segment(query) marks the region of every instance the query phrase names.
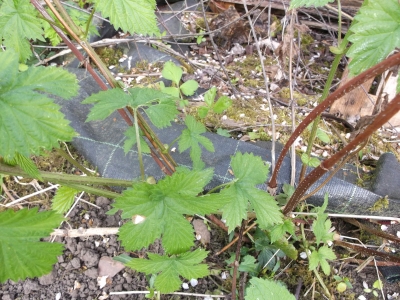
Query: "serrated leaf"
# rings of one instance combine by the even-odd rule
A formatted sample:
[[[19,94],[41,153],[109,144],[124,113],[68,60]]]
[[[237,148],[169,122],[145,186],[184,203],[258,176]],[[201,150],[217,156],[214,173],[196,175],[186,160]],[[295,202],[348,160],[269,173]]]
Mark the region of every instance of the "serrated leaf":
[[[400,6],[397,0],[388,0],[384,1],[374,0],[370,0],[362,5],[355,17],[355,21],[350,28],[353,34],[348,38],[352,44],[347,54],[352,60],[349,65],[350,76],[356,75],[371,67],[384,59],[396,48],[400,46]]]
[[[61,186],[57,191],[52,201],[52,205],[51,205],[53,210],[60,214],[63,214],[69,210],[74,202],[75,198],[76,195],[79,191],[73,188],[66,186]]]
[[[230,137],[231,136],[228,130],[220,128],[218,128],[216,133],[219,135],[226,137]]]
[[[179,85],[183,72],[181,68],[170,61],[169,61],[165,63],[162,72],[162,76],[166,79],[170,80],[178,86],[180,86]]]
[[[106,0],[94,0],[96,11],[100,11],[103,17],[108,17],[115,28],[120,28],[125,32],[147,35],[160,35],[156,22],[156,17],[154,12],[155,8],[155,0],[116,0],[112,1]]]
[[[210,152],[215,152],[214,147],[211,141],[207,138],[201,135],[206,132],[205,126],[201,123],[196,121],[193,116],[188,115],[185,120],[186,127],[188,128],[183,130],[178,143],[179,150],[181,153],[191,147],[190,155],[197,169],[201,169],[203,164],[201,161],[201,150],[200,145],[202,145],[206,150]]]
[[[81,104],[89,104],[94,103],[94,105],[91,109],[87,117],[86,122],[97,120],[103,120],[116,110],[132,104],[133,99],[121,89],[115,88],[104,91],[100,91],[98,94],[93,94],[84,100]]]
[[[282,285],[276,282],[270,280],[257,278],[252,278],[250,281],[250,286],[246,290],[246,294],[245,299],[248,300],[271,299],[276,299],[295,300],[296,298]]]
[[[40,67],[40,68],[31,67],[26,71],[21,73],[17,73],[13,80],[1,81],[0,92],[0,109],[2,116],[0,120],[0,135],[2,138],[2,143],[0,143],[0,155],[12,159],[13,159],[17,152],[23,156],[28,157],[33,154],[39,154],[43,149],[50,150],[51,148],[59,146],[59,141],[70,141],[75,135],[75,131],[69,126],[69,122],[60,111],[60,107],[51,99],[47,97],[44,93],[66,97],[70,97],[76,93],[77,89],[77,84],[75,76],[61,69]],[[14,64],[14,69],[18,70],[19,65],[17,55],[15,52],[8,50],[0,54],[0,65],[8,65],[7,70]],[[56,90],[53,84],[64,85]],[[53,76],[54,80],[49,79]]]
[[[94,94],[93,94],[82,102],[85,104],[95,103],[88,115],[86,122],[96,120],[104,119],[116,110],[128,106],[134,109],[142,108],[156,127],[161,128],[168,126],[178,113],[175,103],[175,98],[160,91],[149,88],[134,88],[128,89],[128,94],[121,89],[116,88]]]
[[[176,107],[175,102],[171,99],[161,99],[158,104],[152,105],[145,109],[145,112],[155,127],[162,128],[170,126],[170,122],[174,120],[174,119],[179,113]]]
[[[194,80],[188,80],[180,86],[180,88],[183,94],[187,96],[192,96],[198,88],[198,83]]]
[[[194,144],[190,149],[190,157],[193,163],[193,169],[196,170],[200,170],[204,168],[205,167],[205,163],[201,160],[201,152],[202,152],[200,147],[198,144]]]
[[[204,96],[204,100],[207,105],[207,106],[211,107],[214,103],[214,100],[217,92],[217,88],[214,86],[206,92]]]
[[[232,101],[229,97],[225,96],[221,96],[217,101],[215,104],[213,108],[214,112],[219,114],[226,110],[227,109],[232,105]]]
[[[0,213],[0,282],[4,283],[8,278],[16,282],[20,279],[38,277],[50,272],[53,264],[57,263],[57,256],[62,253],[63,245],[59,243],[40,242],[41,238],[46,237],[52,232],[53,228],[57,227],[63,219],[60,215],[52,211],[42,212],[38,213],[36,208],[32,209],[23,209],[16,212],[9,209]]]
[[[295,234],[295,227],[293,223],[290,219],[285,219],[283,223],[280,223],[274,226],[270,233],[271,237],[271,243],[273,243],[278,240],[285,236],[286,232],[287,232],[293,235]]]
[[[269,167],[264,164],[260,157],[256,157],[252,154],[247,153],[243,154],[239,152],[232,157],[231,164],[232,170],[236,179],[232,185],[221,192],[226,197],[232,199],[229,203],[223,207],[223,219],[225,219],[230,232],[243,221],[242,220],[247,218],[247,209],[249,201],[257,216],[257,220],[261,228],[266,228],[270,225],[282,222],[282,215],[276,202],[272,196],[267,193],[256,188],[256,185],[263,183],[266,179],[268,173]]]
[[[318,167],[320,163],[319,159],[317,158],[308,156],[306,153],[304,153],[301,155],[301,159],[304,164],[311,167]]]
[[[198,108],[198,114],[200,118],[205,118],[207,116],[209,109],[208,107],[202,106]]]
[[[57,46],[62,40],[61,38],[58,34],[48,22],[44,20],[41,20],[43,29],[44,31],[44,37],[50,40],[50,42],[53,46]],[[51,15],[52,15],[52,12],[49,10],[46,11]],[[53,18],[54,20],[54,16],[53,14]]]
[[[177,98],[180,96],[179,92],[179,88],[175,87],[165,87],[161,89],[162,92]]]
[[[136,137],[136,131],[134,126],[131,126],[126,130],[124,134],[127,138],[124,142],[124,153],[127,154],[137,142]],[[151,152],[149,147],[142,135],[142,131],[140,129],[140,141],[141,151],[144,153],[149,153]]]
[[[259,272],[258,265],[256,262],[256,260],[253,256],[249,255],[245,255],[240,263],[238,269],[241,272],[246,272],[250,274],[252,276],[257,276],[258,272]]]
[[[325,132],[322,130],[318,128],[316,134],[317,137],[323,142],[327,144],[330,143],[330,139],[326,132]]]
[[[18,153],[16,153],[15,156],[15,161],[17,165],[21,167],[21,169],[25,171],[27,174],[33,178],[37,179],[42,180],[40,173],[36,166],[32,161],[32,160]]]
[[[298,8],[303,6],[308,7],[312,6],[317,7],[321,7],[325,5],[334,1],[335,0],[291,0],[290,5],[290,9]]]
[[[122,218],[126,219],[136,215],[140,215],[144,217],[144,222],[137,224],[130,222],[124,224],[119,231],[119,237],[125,249],[134,251],[148,246],[162,236],[162,244],[166,252],[172,254],[181,253],[188,250],[193,244],[194,238],[193,234],[189,235],[189,232],[193,232],[192,225],[182,216],[185,214],[204,214],[216,211],[226,203],[230,199],[226,199],[219,195],[209,195],[196,197],[203,189],[204,186],[211,180],[213,172],[211,168],[201,171],[189,171],[185,169],[180,169],[172,175],[161,180],[156,184],[149,184],[144,182],[136,184],[132,189],[124,191],[122,195],[118,197],[113,205],[114,209],[122,209]]]
[[[149,260],[135,258],[128,262],[126,265],[135,270],[148,274],[158,274],[154,283],[154,287],[162,293],[172,293],[180,288],[181,281],[179,277],[180,276],[189,280],[193,278],[201,278],[207,276],[209,272],[206,264],[200,264],[207,256],[208,252],[200,249],[194,250],[196,251],[184,253],[180,255],[171,257],[158,255],[159,254],[148,253]]]
[[[284,184],[283,186],[283,190],[285,194],[289,197],[291,197],[295,191],[295,189],[292,185],[288,184]]]
[[[298,251],[293,244],[288,242],[287,239],[283,238],[283,239],[277,241],[273,243],[273,245],[291,259],[296,260],[298,256]]]
[[[315,270],[320,264],[323,271],[326,275],[330,275],[330,268],[329,264],[326,260],[332,260],[336,259],[336,256],[332,249],[325,245],[321,247],[317,250],[312,251],[309,261],[309,269],[310,271]]]
[[[315,221],[313,223],[313,232],[316,238],[316,242],[318,246],[319,243],[325,243],[333,240],[333,237],[334,233],[329,231],[331,227],[331,222],[328,218],[328,214],[324,213],[327,207],[328,203],[328,196],[326,193],[324,197],[324,202],[322,206],[319,208],[317,208],[317,217]]]
[[[41,27],[41,23],[34,8],[29,1],[17,0],[19,1],[11,0],[3,0],[0,9],[0,40],[4,39],[4,44],[8,50],[14,49],[19,55],[20,62],[25,62],[32,54],[28,40],[32,39],[44,41],[43,36],[42,37],[43,31]]]
[[[60,68],[52,67],[31,67],[25,71],[20,74],[18,83],[15,83],[14,87],[17,88],[42,92],[61,97],[65,99],[70,99],[78,94],[79,87],[77,83],[77,80],[75,75],[64,70]]]

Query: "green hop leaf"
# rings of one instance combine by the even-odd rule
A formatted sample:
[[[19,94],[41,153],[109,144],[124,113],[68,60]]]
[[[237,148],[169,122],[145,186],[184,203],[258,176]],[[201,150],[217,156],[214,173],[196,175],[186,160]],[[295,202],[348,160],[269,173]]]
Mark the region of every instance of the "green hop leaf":
[[[75,198],[75,196],[79,191],[73,188],[66,186],[61,186],[57,191],[52,201],[52,209],[57,212],[57,213],[62,214],[68,211],[71,207],[74,202]]]
[[[324,198],[324,203],[322,207],[318,208],[316,220],[313,223],[313,230],[314,234],[316,237],[316,242],[317,244],[321,243],[325,243],[333,240],[333,236],[334,234],[333,232],[329,232],[332,225],[330,220],[328,218],[328,214],[324,213],[328,204],[328,195],[326,194]]]
[[[62,97],[66,99],[77,94],[78,87],[75,76],[59,68],[47,67],[29,67],[25,72],[19,72],[18,55],[10,50],[0,53],[0,79],[0,109],[1,113],[0,124],[0,135],[2,139],[0,146],[0,155],[12,161],[17,152],[26,158],[33,154],[40,154],[43,149],[48,150],[59,146],[59,141],[70,141],[75,135],[75,131],[69,126],[69,122],[60,111],[60,107],[46,95],[48,94]]]
[[[317,250],[312,251],[309,261],[309,269],[310,271],[315,270],[318,266],[320,264],[323,271],[326,275],[330,275],[330,268],[329,264],[326,260],[332,260],[336,259],[336,256],[332,249],[325,245],[321,247]]]
[[[249,201],[257,216],[257,220],[261,228],[268,228],[270,225],[282,222],[282,215],[276,202],[272,196],[265,192],[255,187],[257,185],[265,182],[268,173],[269,167],[264,164],[260,157],[256,157],[252,154],[247,153],[243,154],[239,152],[231,159],[231,164],[232,170],[236,179],[230,186],[222,191],[221,194],[232,200],[223,207],[223,218],[226,222],[230,232],[243,221],[242,220],[247,218],[247,210]]]
[[[201,150],[200,145],[202,145],[206,150],[210,152],[214,152],[214,147],[211,141],[207,138],[201,135],[206,132],[205,126],[201,123],[196,121],[194,117],[188,115],[185,120],[185,123],[187,127],[185,130],[183,130],[178,143],[179,149],[181,153],[191,147],[190,156],[193,162],[194,169],[200,169],[204,168],[204,164],[201,160]]]
[[[114,208],[122,210],[122,219],[132,218],[133,221],[125,223],[121,228],[119,232],[119,237],[125,249],[134,251],[148,246],[162,236],[162,244],[167,253],[176,254],[189,250],[193,243],[194,239],[193,228],[183,215],[188,214],[204,214],[214,212],[223,206],[229,200],[219,196],[218,194],[196,197],[211,178],[213,173],[212,169],[208,169],[201,171],[191,171],[184,169],[180,169],[172,175],[161,180],[156,184],[151,184],[144,182],[136,184],[132,189],[124,191],[122,195],[118,197],[113,205]],[[140,216],[141,221],[137,222],[136,216]]]
[[[162,71],[162,76],[166,79],[170,80],[178,86],[180,86],[179,85],[183,72],[181,68],[170,61],[169,61],[164,64],[164,67]]]
[[[125,93],[122,89],[116,88],[105,91],[101,91],[97,94],[93,94],[82,102],[85,104],[96,103],[91,109],[86,121],[99,120],[104,119],[116,110],[128,106],[134,109],[142,108],[151,121],[156,127],[161,128],[168,126],[178,113],[175,102],[176,98],[151,88],[134,88],[128,89],[128,93]]]
[[[218,128],[216,133],[219,135],[227,137],[231,137],[231,136],[228,130],[220,128]]]
[[[271,243],[273,243],[281,239],[285,236],[286,232],[291,233],[289,234],[295,235],[295,227],[293,223],[290,219],[285,219],[283,223],[278,223],[280,224],[275,225],[271,231]]]
[[[289,292],[284,286],[278,283],[271,280],[266,280],[259,278],[254,277],[250,281],[250,286],[246,290],[246,294],[245,299],[248,300],[271,299],[276,299],[295,300],[295,297],[291,294]]]
[[[217,92],[217,88],[214,86],[206,92],[204,96],[204,100],[207,106],[212,107],[213,103],[214,105],[214,100]]]
[[[232,105],[232,101],[229,97],[225,96],[221,96],[217,101],[215,104],[213,108],[214,112],[219,114],[226,110],[227,109]]]
[[[187,96],[192,96],[198,88],[198,83],[194,80],[188,80],[180,86],[180,88],[183,94]]]
[[[9,209],[0,213],[0,226],[1,230],[0,237],[0,282],[4,283],[8,278],[16,282],[20,279],[38,277],[47,274],[52,270],[52,265],[57,262],[57,256],[62,255],[63,245],[59,243],[40,242],[40,239],[49,236],[53,229],[58,226],[63,219],[61,216],[53,211],[37,212],[37,208],[31,209],[23,209],[16,212],[11,209]]]
[[[126,130],[124,134],[127,138],[124,142],[124,153],[127,154],[137,142],[136,132],[135,127],[131,126]],[[144,139],[143,134],[141,130],[139,130],[140,132],[140,137],[139,135],[141,151],[144,153],[150,153],[151,151],[148,145]]]
[[[330,143],[330,139],[326,132],[325,132],[322,130],[318,128],[316,134],[319,139],[323,142],[327,144]]]
[[[304,153],[301,155],[301,159],[304,164],[311,167],[318,167],[320,163],[319,159],[317,158],[308,156],[306,153]]]
[[[387,0],[383,1],[373,0],[364,2],[355,17],[350,30],[353,34],[348,38],[352,44],[347,54],[352,60],[349,65],[350,76],[356,75],[362,72],[383,60],[396,48],[400,47],[400,6],[397,0]]]
[[[180,255],[169,257],[151,253],[147,253],[149,260],[134,258],[126,264],[133,269],[147,274],[158,274],[154,283],[154,287],[162,293],[170,293],[178,290],[181,284],[180,276],[188,280],[195,278],[201,278],[207,276],[209,272],[206,264],[200,264],[206,257],[208,252],[201,249],[197,249],[192,252],[187,252]]]
[[[17,0],[4,0],[0,2],[0,40],[2,40],[5,47],[9,50],[13,49],[19,56],[19,61],[24,63],[32,55],[29,42],[30,39],[44,41],[43,35],[43,31],[41,27],[41,23],[36,11],[29,1]]]
[[[154,12],[156,5],[155,0],[116,0],[112,1],[106,0],[94,0],[96,11],[100,11],[103,17],[108,17],[115,28],[120,28],[126,32],[148,35],[161,35],[157,26],[155,13]]]

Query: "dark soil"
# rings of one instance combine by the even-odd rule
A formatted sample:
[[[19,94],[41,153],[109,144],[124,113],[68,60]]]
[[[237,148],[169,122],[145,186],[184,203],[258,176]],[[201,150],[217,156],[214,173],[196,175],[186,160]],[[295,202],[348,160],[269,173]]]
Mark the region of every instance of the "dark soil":
[[[17,282],[8,281],[0,287],[0,299],[4,300],[19,299],[33,300],[44,299],[145,299],[144,294],[134,295],[111,295],[107,298],[100,298],[101,296],[106,297],[110,292],[133,291],[147,291],[148,281],[144,275],[137,273],[129,268],[125,268],[113,277],[108,279],[105,288],[100,288],[97,281],[98,275],[98,266],[100,258],[104,256],[111,257],[124,253],[122,249],[116,235],[109,236],[94,236],[82,238],[71,238],[57,237],[56,241],[65,244],[65,250],[63,255],[58,257],[58,262],[51,273],[37,279],[29,279]],[[119,227],[122,223],[119,215],[110,216],[105,214],[110,208],[111,200],[99,196],[94,202],[101,210],[82,202],[70,213],[68,221],[64,223],[63,228],[74,228]],[[218,288],[214,280],[222,282],[218,275],[211,280],[207,278],[199,279],[197,287],[188,289],[181,292],[202,294],[211,292]],[[211,258],[213,268],[222,268],[222,260],[225,256],[220,259]],[[215,243],[221,244],[224,239],[217,241],[214,236],[210,244],[210,248],[219,249]],[[184,299],[188,297],[172,295],[162,299]],[[125,253],[134,257],[146,255],[144,251],[137,253]],[[155,243],[149,250],[153,251],[160,247]],[[190,297],[191,300],[198,297]]]
[[[58,258],[58,262],[51,273],[38,279],[29,279],[17,282],[9,281],[0,286],[0,298],[4,300],[19,299],[33,300],[44,299],[145,299],[144,294],[110,295],[110,292],[135,291],[147,291],[148,280],[145,276],[128,268],[124,268],[112,278],[108,278],[105,287],[101,288],[98,285],[98,266],[100,258],[104,256],[111,257],[124,253],[115,235],[109,236],[94,236],[82,238],[71,238],[57,237],[56,241],[65,244],[64,254]],[[221,280],[221,273],[225,271],[229,272],[224,262],[229,254],[224,254],[219,257],[213,255],[227,244],[227,237],[220,229],[214,228],[211,233],[211,241],[208,247],[211,252],[208,258],[210,267],[215,275],[200,279],[198,285],[187,290],[181,289],[181,292],[185,292],[202,294],[214,292],[225,288],[225,296],[230,288],[229,274],[227,280]],[[99,196],[94,202],[101,208],[99,209],[82,202],[76,206],[69,216],[68,222],[64,223],[63,228],[118,227],[122,224],[119,214],[111,216],[104,213],[110,209],[111,200]],[[336,293],[337,299],[356,299],[362,294],[368,299],[377,299],[370,293],[364,292],[363,281],[365,281],[371,289],[374,282],[378,279],[376,269],[372,267],[367,267],[359,273],[355,272],[356,265],[337,261],[332,264],[334,273],[342,277],[348,277],[354,287],[341,295]],[[294,262],[282,260],[282,269],[276,273],[281,273],[277,279],[287,283],[292,293],[296,293],[297,283],[301,284],[300,299],[312,299],[312,290],[306,296],[302,296],[312,286],[313,274],[307,270],[308,266],[300,261]],[[400,282],[389,284],[382,277],[385,295],[392,295],[400,290]],[[204,299],[204,297],[190,297],[179,295],[164,295],[161,299]],[[326,277],[324,282],[334,291],[336,284],[334,279]],[[145,255],[144,251],[137,253],[125,253],[133,257]],[[159,251],[160,247],[157,243],[151,247],[150,251]],[[316,291],[314,299],[324,299]],[[347,253],[338,248],[337,254]],[[379,291],[378,299],[383,299]],[[289,268],[284,269],[287,263]],[[319,289],[317,283],[315,288]]]

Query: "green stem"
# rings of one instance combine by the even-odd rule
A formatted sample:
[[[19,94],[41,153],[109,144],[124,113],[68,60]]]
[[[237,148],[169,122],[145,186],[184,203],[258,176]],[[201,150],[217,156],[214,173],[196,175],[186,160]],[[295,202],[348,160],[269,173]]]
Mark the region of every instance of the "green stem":
[[[338,9],[338,45],[342,44],[341,43],[342,26],[342,18],[341,5],[341,1],[339,0],[337,1]]]
[[[331,299],[332,297],[328,289],[324,283],[320,275],[316,269],[314,269],[313,272],[321,286],[323,288],[326,295],[327,296]],[[307,256],[308,260],[310,260],[308,250],[309,252],[308,244],[305,235],[304,228],[304,224],[301,224],[300,226],[301,230],[303,245],[305,252]]]
[[[334,60],[330,71],[322,94],[318,102],[319,103],[326,99],[329,93],[331,86],[333,80],[335,75],[341,59],[343,56],[347,51],[346,49],[343,53],[336,55]],[[312,149],[313,143],[314,143],[318,127],[321,117],[319,114],[314,120],[309,139],[308,138],[308,143],[306,153],[309,157],[310,156]],[[303,164],[302,167],[300,175],[299,182],[303,180],[307,168],[307,164]],[[346,34],[345,39],[344,37],[343,43],[347,43],[348,34]],[[339,45],[338,45],[338,47],[343,47]]]
[[[93,176],[93,174],[69,155],[62,149],[60,148],[55,148],[56,152],[65,159],[82,172],[88,176]]]
[[[239,179],[235,179],[227,183],[222,184],[216,187],[215,187],[206,193],[209,194],[210,194],[224,187],[232,185],[232,184],[238,180]]]
[[[134,183],[133,181],[116,179],[96,177],[91,177],[75,175],[56,173],[42,171],[40,174],[44,181],[48,181],[57,183],[62,184],[80,184],[87,185],[85,184],[98,185],[114,186],[123,187],[131,187]],[[12,176],[20,176],[30,178],[28,174],[18,167],[10,166],[0,162],[0,174]]]
[[[73,30],[76,35],[81,36],[83,35],[83,33],[81,29],[76,25],[62,4],[59,0],[53,0],[53,2],[62,17],[67,23],[69,27]]]
[[[177,142],[180,138],[180,136],[175,139],[169,144],[167,149],[165,150],[169,151],[170,151],[170,150],[175,142]]]
[[[143,160],[141,148],[140,138],[140,134],[139,129],[137,117],[137,109],[134,109],[134,124],[136,136],[136,140],[137,146],[139,163],[140,167],[141,177],[144,182],[145,180],[145,174]]]
[[[67,184],[65,185],[80,191],[84,191],[88,193],[93,194],[98,196],[102,196],[107,198],[114,199],[120,196],[120,194],[114,192],[101,189],[90,186],[78,184]]]
[[[93,7],[90,15],[89,16],[88,20],[87,21],[86,27],[84,35],[84,38],[87,39],[88,34],[92,20],[95,12],[95,8]]]

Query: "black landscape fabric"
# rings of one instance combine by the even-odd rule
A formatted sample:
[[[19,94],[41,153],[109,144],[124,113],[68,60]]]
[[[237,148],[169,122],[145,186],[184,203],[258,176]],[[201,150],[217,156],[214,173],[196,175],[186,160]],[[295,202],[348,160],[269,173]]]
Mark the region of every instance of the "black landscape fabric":
[[[123,148],[125,138],[124,133],[128,126],[116,111],[103,121],[84,122],[91,106],[82,104],[81,101],[93,93],[98,93],[100,89],[89,73],[83,69],[69,69],[69,71],[75,73],[81,87],[79,95],[70,101],[57,101],[62,107],[62,111],[71,122],[71,126],[80,134],[74,139],[73,144],[84,157],[98,168],[99,173],[104,177],[120,179],[130,179],[139,178],[140,174],[137,152],[134,148],[125,155]],[[342,172],[313,196],[309,198],[306,202],[319,206],[323,203],[324,194],[329,193],[329,200],[328,211],[343,214],[373,215],[393,217],[399,217],[399,198],[391,198],[387,209],[376,212],[370,209],[378,199],[385,195],[398,196],[399,176],[390,172],[390,169],[398,170],[390,166],[379,171],[374,189],[380,191],[379,195],[344,180],[349,172]],[[214,153],[203,151],[202,158],[207,167],[214,168],[215,172],[214,178],[206,188],[210,189],[222,183],[230,181],[233,177],[229,172],[231,156],[238,152],[249,153],[260,156],[267,164],[271,156],[270,143],[257,144],[244,142],[211,133],[204,134],[213,142],[215,149]],[[184,128],[181,124],[173,123],[170,127],[161,130],[154,128],[163,143],[168,144],[178,137]],[[144,154],[145,174],[159,179],[164,176],[160,169],[150,155]],[[285,183],[290,182],[290,158],[286,157],[278,178],[279,188]],[[177,150],[171,154],[179,165],[190,168],[191,162],[188,151],[181,153]],[[385,191],[381,188],[386,176],[391,177],[391,184],[397,187],[385,185]],[[327,175],[310,188],[310,191],[321,184]],[[385,160],[389,160],[391,164],[396,163],[390,160],[391,154],[383,156]],[[297,159],[297,170],[300,170],[300,163]],[[266,190],[266,185],[262,185],[258,187]],[[383,166],[388,164],[382,162]]]

